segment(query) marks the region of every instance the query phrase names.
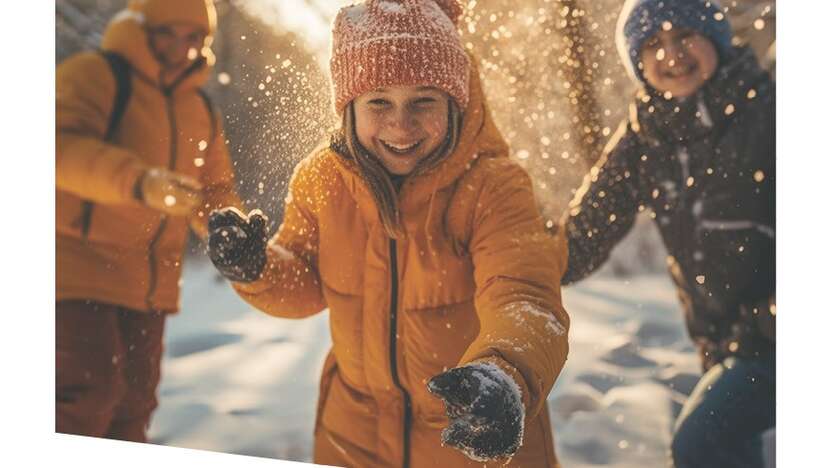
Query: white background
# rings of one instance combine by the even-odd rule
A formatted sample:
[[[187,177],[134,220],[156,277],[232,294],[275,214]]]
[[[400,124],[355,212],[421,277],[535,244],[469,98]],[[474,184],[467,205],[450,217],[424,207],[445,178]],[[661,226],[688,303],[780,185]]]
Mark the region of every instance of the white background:
[[[0,22],[0,94],[1,144],[0,196],[3,201],[0,228],[0,286],[3,308],[0,371],[2,375],[2,410],[0,414],[0,458],[5,466],[39,466],[56,463],[63,467],[145,467],[157,465],[185,464],[212,467],[300,466],[293,463],[154,446],[54,435],[54,191],[54,3],[42,1],[4,2]],[[833,182],[831,139],[831,43],[829,31],[833,28],[833,7],[829,1],[781,1],[778,20],[778,293],[779,307],[778,462],[781,467],[814,467],[829,464],[831,403],[830,363],[833,322],[830,294],[830,192]]]

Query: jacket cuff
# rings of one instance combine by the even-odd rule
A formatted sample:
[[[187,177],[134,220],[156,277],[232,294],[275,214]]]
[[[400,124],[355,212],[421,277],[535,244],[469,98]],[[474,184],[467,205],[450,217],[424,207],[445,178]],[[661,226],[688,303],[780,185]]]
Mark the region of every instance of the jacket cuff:
[[[233,288],[238,292],[251,295],[257,295],[272,288],[277,283],[276,278],[278,265],[275,264],[275,260],[272,256],[271,250],[268,246],[266,252],[267,260],[259,277],[255,280],[250,282],[243,282],[231,281]]]
[[[139,202],[144,202],[144,197],[142,189],[142,184],[146,173],[144,170],[135,181],[133,185],[133,192],[132,190],[133,199]]]
[[[141,182],[146,172],[147,168],[144,164],[138,161],[129,161],[123,169],[122,189],[121,191],[125,200],[130,201],[144,205],[143,198],[141,192]]]

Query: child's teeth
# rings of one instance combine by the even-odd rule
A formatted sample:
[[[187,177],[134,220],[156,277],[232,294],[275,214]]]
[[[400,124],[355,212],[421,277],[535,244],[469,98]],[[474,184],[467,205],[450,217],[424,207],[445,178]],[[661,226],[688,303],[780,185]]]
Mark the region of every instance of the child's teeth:
[[[415,143],[404,145],[395,144],[387,142],[386,143],[387,145],[393,149],[400,151],[405,151],[411,149],[415,147],[417,143]]]
[[[676,67],[670,70],[670,72],[671,76],[676,77],[687,75],[693,71],[693,67],[687,66],[683,66],[685,67]]]

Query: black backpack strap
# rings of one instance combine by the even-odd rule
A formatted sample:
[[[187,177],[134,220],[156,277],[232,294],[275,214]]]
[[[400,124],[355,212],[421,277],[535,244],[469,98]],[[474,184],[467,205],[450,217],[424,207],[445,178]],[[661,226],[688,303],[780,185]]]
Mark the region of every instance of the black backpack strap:
[[[105,137],[105,141],[111,141],[115,137],[115,133],[125,112],[132,89],[132,85],[130,65],[125,58],[118,54],[110,51],[102,51],[101,54],[108,62],[116,82],[116,92]]]
[[[198,88],[197,91],[199,95],[203,100],[206,106],[209,115],[211,128],[210,133],[210,138],[208,142],[209,147],[213,143],[217,135],[218,129],[218,124],[216,112],[215,108],[209,95],[202,88]]]
[[[101,51],[100,53],[107,61],[110,67],[116,83],[116,91],[105,136],[105,141],[111,142],[115,139],[115,134],[124,115],[132,90],[132,86],[130,65],[125,58],[118,54],[110,51]],[[81,212],[77,222],[81,231],[82,238],[86,239],[89,233],[94,205],[92,201],[84,200],[82,203]]]

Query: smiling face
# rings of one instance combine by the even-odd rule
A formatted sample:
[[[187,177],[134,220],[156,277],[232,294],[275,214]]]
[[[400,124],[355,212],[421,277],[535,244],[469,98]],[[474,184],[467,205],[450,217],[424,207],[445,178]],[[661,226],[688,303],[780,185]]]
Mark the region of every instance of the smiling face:
[[[158,62],[167,70],[179,70],[183,69],[195,60],[199,55],[200,50],[205,46],[206,33],[202,27],[194,24],[176,22],[148,28],[148,38],[151,50]]]
[[[354,102],[356,134],[361,145],[380,160],[383,165],[391,174],[406,175],[412,172],[422,160],[431,155],[444,142],[448,129],[448,109],[450,97],[443,91],[432,87],[400,86],[374,90],[357,97]]]
[[[671,28],[659,32],[644,43],[641,51],[642,73],[648,84],[661,93],[670,92],[673,97],[684,98],[693,94],[714,75],[718,62],[717,50],[708,38],[690,29],[679,29]]]

